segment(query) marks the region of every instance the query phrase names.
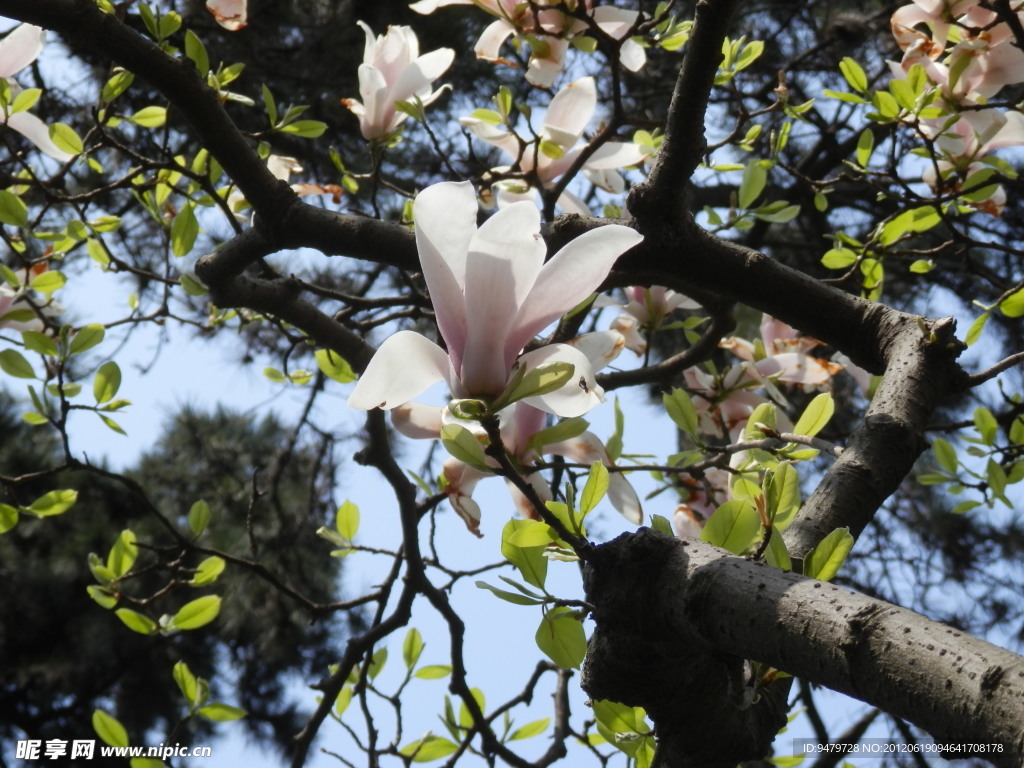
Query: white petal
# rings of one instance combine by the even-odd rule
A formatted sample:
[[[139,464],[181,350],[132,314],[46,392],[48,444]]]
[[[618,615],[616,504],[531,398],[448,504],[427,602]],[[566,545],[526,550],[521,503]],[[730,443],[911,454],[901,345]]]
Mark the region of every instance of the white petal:
[[[608,169],[616,169],[640,164],[651,152],[647,149],[634,143],[608,142],[600,147],[586,162],[586,167],[599,170]]]
[[[586,217],[592,216],[592,213],[588,206],[577,196],[565,189],[557,201],[560,208],[567,214],[574,214]]]
[[[481,512],[479,506],[471,497],[477,483],[487,475],[453,458],[445,461],[442,472],[447,484],[445,491],[449,496],[449,500],[453,508],[466,524],[468,529],[480,538],[479,527]]]
[[[626,69],[632,72],[637,72],[645,66],[646,62],[646,52],[643,46],[631,39],[623,41],[620,51],[620,62]]]
[[[216,21],[220,26],[230,31],[237,31],[247,26],[247,0],[207,0],[206,8],[213,14]]]
[[[419,57],[416,61],[405,68],[395,82],[391,84],[390,98],[392,102],[396,100],[411,100],[414,95],[418,95],[422,101],[430,97],[431,83],[443,74],[450,67],[454,57],[454,50],[447,48],[441,48]]]
[[[477,204],[475,192],[470,182],[445,182],[428,187],[417,196],[414,208],[417,246],[424,277],[434,307],[437,322],[456,369],[460,369],[467,334],[464,292],[467,254],[470,242],[476,230]]]
[[[0,44],[0,77],[12,77],[33,62],[41,52],[45,41],[45,31],[40,27],[28,24],[21,24],[8,34]]]
[[[567,150],[576,144],[590,120],[596,107],[596,86],[593,77],[584,77],[562,88],[552,100],[546,114],[541,135]]]
[[[491,23],[480,36],[474,48],[477,58],[492,62],[500,60],[500,49],[507,39],[515,32],[515,28],[505,20],[498,20]]]
[[[419,2],[414,3],[409,6],[410,9],[423,15],[428,15],[436,10],[437,8],[456,5],[474,5],[473,0],[419,0]]]
[[[596,371],[605,367],[615,359],[626,345],[627,338],[617,330],[608,330],[585,334],[569,342],[569,344],[584,353],[590,362],[592,369]]]
[[[411,331],[400,331],[384,341],[371,360],[364,373],[358,380],[348,400],[349,407],[366,410],[378,407],[387,410],[408,402],[437,382],[444,380],[452,381],[449,359],[443,350],[435,344],[419,334]]]
[[[413,439],[438,439],[443,424],[442,415],[444,409],[439,406],[432,406],[413,402],[409,402],[395,407],[391,412],[392,422],[395,428],[402,434]]]
[[[549,413],[565,417],[580,416],[604,401],[603,390],[597,385],[589,360],[582,352],[566,344],[556,344],[546,346],[523,355],[519,360],[531,369],[550,362],[568,362],[574,366],[573,376],[563,387],[546,395],[524,398],[522,402]]]
[[[28,112],[24,111],[10,116],[7,121],[7,125],[23,135],[39,148],[43,153],[63,163],[73,159],[74,155],[68,153],[61,149],[50,139],[48,126],[42,120]]]
[[[522,308],[513,330],[515,336],[509,343],[518,343],[521,349],[535,335],[560,316],[574,307],[596,290],[604,280],[618,258],[626,251],[640,242],[644,238],[632,229],[619,225],[608,225],[586,233],[566,245],[543,267],[534,287]]]
[[[521,202],[501,209],[483,224],[471,241],[467,259],[465,288],[466,304],[467,340],[460,371],[461,380],[472,395],[496,394],[504,388],[513,362],[523,347],[510,341],[510,328],[542,268],[546,247],[540,235],[540,212],[533,203]]]

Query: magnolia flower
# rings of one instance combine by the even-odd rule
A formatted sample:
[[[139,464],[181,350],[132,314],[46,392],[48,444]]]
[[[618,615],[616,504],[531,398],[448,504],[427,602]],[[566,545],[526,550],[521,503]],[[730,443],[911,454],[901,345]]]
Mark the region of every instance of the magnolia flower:
[[[7,79],[11,87],[12,97],[17,94],[20,89],[13,76],[34,62],[41,52],[44,44],[45,32],[42,28],[27,24],[21,24],[8,34],[0,43],[0,77]],[[48,127],[42,120],[25,110],[10,114],[12,104],[8,104],[4,109],[0,110],[0,123],[4,123],[10,128],[22,134],[45,154],[61,162],[67,162],[75,156],[61,149],[51,140]]]
[[[409,7],[425,16],[440,7],[456,5],[474,5],[498,18],[481,35],[474,50],[479,58],[494,62],[511,63],[500,57],[500,48],[510,36],[521,34],[529,35],[531,53],[526,76],[527,81],[540,87],[550,87],[563,67],[563,62],[570,40],[588,29],[588,24],[584,20],[571,16],[554,6],[563,5],[559,0],[537,0],[531,3],[520,0],[420,0]],[[646,62],[646,55],[642,46],[628,37],[639,16],[637,12],[609,6],[601,6],[588,11],[593,21],[604,33],[621,42],[620,61],[629,71],[639,71]]]
[[[414,331],[402,331],[388,338],[377,351],[349,398],[351,407],[391,409],[414,398],[435,383],[445,380],[455,398],[492,398],[502,393],[516,370],[531,370],[550,362],[567,362],[575,368],[571,381],[559,389],[523,400],[542,410],[562,416],[578,416],[603,400],[586,354],[566,344],[552,344],[521,355],[523,348],[542,330],[592,293],[603,281],[619,256],[643,238],[627,226],[611,225],[590,231],[571,242],[546,263],[538,209],[530,203],[518,203],[499,211],[477,229],[477,199],[470,183],[448,183],[431,186],[417,196],[413,212],[422,271],[434,306],[437,323],[448,352]]]
[[[449,69],[455,54],[450,48],[442,48],[420,56],[417,36],[409,26],[390,26],[386,34],[376,37],[368,25],[360,21],[359,25],[365,32],[364,62],[360,65],[358,73],[361,101],[343,98],[342,102],[359,118],[362,135],[367,139],[379,139],[395,131],[408,115],[396,109],[395,102],[417,99],[426,107],[440,96],[444,89],[432,90],[432,83]]]
[[[519,401],[500,413],[500,431],[504,448],[519,466],[528,467],[542,455],[560,455],[578,463],[589,465],[599,460],[607,466],[614,465],[603,443],[593,433],[586,431],[571,439],[538,444],[535,436],[544,428],[547,415],[542,411]],[[481,512],[472,495],[478,482],[491,474],[450,457],[443,465],[444,490],[453,508],[472,532],[478,535]],[[446,408],[409,403],[392,410],[394,426],[404,435],[418,439],[438,439],[445,423],[458,423],[483,437],[483,431],[477,423],[451,419]],[[643,517],[641,504],[635,491],[621,472],[612,472],[609,476],[608,498],[614,507],[634,524],[641,524]],[[515,504],[524,517],[537,519],[537,512],[529,501],[515,485],[506,481]],[[552,499],[550,486],[537,471],[523,475],[543,502]]]
[[[460,122],[481,139],[501,149],[515,161],[519,170],[528,173],[535,172],[542,186],[548,187],[571,167],[586,145],[578,143],[597,106],[596,86],[593,77],[585,77],[562,88],[550,103],[536,143],[526,145],[518,135],[502,126],[497,126],[477,118],[461,118]],[[615,193],[623,192],[624,182],[617,169],[640,164],[649,153],[649,149],[634,143],[606,142],[589,157],[582,167],[585,176],[602,189]],[[496,184],[499,205],[534,197],[534,191],[518,180]],[[584,201],[565,190],[557,201],[565,212],[591,215]]]
[[[747,370],[752,372],[755,379],[768,383],[766,380],[783,382],[799,386],[806,390],[825,385],[842,367],[829,361],[811,356],[808,352],[822,343],[817,340],[800,334],[790,326],[766,314],[762,318],[760,329],[764,355],[760,356],[754,344],[749,341],[732,336],[720,342],[719,346],[729,350],[738,357],[753,364]]]
[[[247,26],[247,0],[207,0],[206,6],[220,26],[230,31],[237,31]]]
[[[287,182],[292,174],[300,173],[304,170],[300,163],[293,157],[271,154],[267,159],[267,166],[274,177]],[[343,189],[338,185],[332,184],[324,185],[309,183],[298,183],[289,185],[296,195],[303,196],[322,194],[328,194],[332,195],[334,202],[339,204]],[[236,188],[227,197],[228,206],[238,221],[245,223],[246,217],[244,211],[249,206],[241,191]]]

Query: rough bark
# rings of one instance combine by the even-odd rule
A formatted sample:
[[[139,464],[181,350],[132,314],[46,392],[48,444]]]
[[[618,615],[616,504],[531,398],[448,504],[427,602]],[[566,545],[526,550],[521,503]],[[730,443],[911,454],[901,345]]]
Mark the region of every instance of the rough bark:
[[[744,659],[754,660],[845,693],[913,723],[933,735],[939,745],[984,744],[981,756],[1000,766],[1020,766],[1024,757],[1024,658],[902,608],[829,584],[737,557],[696,540],[678,540],[644,528],[595,548],[584,579],[597,623],[584,671],[584,689],[595,699],[607,698],[645,707],[655,721],[666,767],[732,768],[739,761],[764,756],[785,718],[785,692],[778,681],[765,686],[756,704],[745,701]],[[965,752],[950,752],[950,757],[965,757]]]

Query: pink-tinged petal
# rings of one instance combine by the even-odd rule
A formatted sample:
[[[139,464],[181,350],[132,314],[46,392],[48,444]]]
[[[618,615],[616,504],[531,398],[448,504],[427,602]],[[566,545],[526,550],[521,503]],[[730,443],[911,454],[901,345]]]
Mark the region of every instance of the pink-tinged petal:
[[[540,214],[535,204],[523,202],[504,208],[485,222],[472,238],[467,258],[465,283],[467,338],[460,375],[464,385],[472,395],[492,395],[500,393],[507,382],[512,365],[524,345],[511,342],[510,328],[542,268],[547,247],[540,235]]]
[[[447,483],[444,491],[448,496],[452,507],[463,520],[470,531],[478,537],[482,537],[479,528],[481,513],[479,506],[472,498],[472,494],[478,482],[487,475],[453,458],[448,460],[443,464],[442,474]]]
[[[291,174],[296,173],[300,173],[304,170],[301,165],[295,158],[286,156],[274,155],[270,155],[267,160],[267,166],[270,171],[276,178],[284,181],[288,180]]]
[[[565,246],[543,267],[531,293],[521,308],[513,329],[510,345],[518,344],[520,348],[553,321],[574,307],[596,290],[605,279],[619,257],[625,252],[643,240],[643,236],[631,229],[620,225],[609,225],[585,233]]]
[[[474,48],[477,58],[493,62],[501,61],[500,50],[504,43],[515,31],[514,26],[504,20],[500,19],[491,23],[480,36]]]
[[[1017,111],[1007,111],[1005,115],[1005,122],[985,144],[981,149],[980,154],[984,154],[1003,147],[1024,145],[1024,114]]]
[[[759,375],[768,378],[805,387],[815,387],[825,385],[837,371],[841,370],[841,366],[794,352],[788,352],[768,357],[755,363],[754,367]]]
[[[720,341],[718,347],[729,350],[732,354],[741,359],[753,362],[755,355],[755,348],[753,344],[747,340],[736,337],[729,337]]]
[[[533,505],[526,497],[511,481],[506,479],[506,483],[513,500],[521,516],[527,519],[540,520],[540,514]],[[539,472],[534,472],[524,476],[527,481],[542,502],[550,501],[553,497],[548,483]]]
[[[566,344],[555,344],[546,346],[523,355],[519,360],[531,369],[550,362],[566,362],[574,365],[574,373],[566,384],[552,393],[523,399],[522,403],[556,415],[569,418],[582,415],[604,401],[603,390],[597,384],[588,358],[580,351]]]
[[[40,27],[28,24],[21,24],[9,33],[0,43],[0,77],[12,77],[33,62],[41,53],[45,39],[45,31]]]
[[[624,338],[626,347],[639,356],[644,354],[647,349],[647,341],[639,330],[639,324],[636,318],[628,314],[619,316],[611,323],[611,328],[619,332]]]
[[[75,157],[61,149],[50,139],[48,126],[36,116],[28,112],[24,111],[10,116],[6,121],[8,126],[23,135],[41,151],[48,156],[63,163],[69,161]]]
[[[476,195],[470,182],[453,183],[448,182],[431,186],[419,193],[414,206],[417,245],[424,277],[434,307],[438,327],[447,345],[455,369],[460,370],[467,334],[466,310],[464,295],[467,253],[476,228],[477,207]]]
[[[397,431],[409,438],[416,439],[438,439],[443,425],[442,415],[444,410],[442,407],[410,402],[395,407],[391,412],[392,422]]]
[[[247,0],[207,0],[206,7],[213,15],[217,23],[222,27],[230,31],[237,31],[247,26]]]
[[[676,534],[679,538],[700,538],[705,520],[686,504],[682,504],[677,507],[673,517],[673,521]]]
[[[595,80],[591,77],[584,77],[562,88],[552,100],[546,113],[541,133],[542,137],[559,145],[565,150],[571,149],[578,141],[593,115],[597,102]]]
[[[448,357],[440,347],[419,334],[411,331],[400,331],[384,341],[357,382],[348,400],[349,407],[366,410],[377,407],[388,410],[408,402],[437,382],[444,380],[452,381],[451,369]]]
[[[610,330],[587,333],[568,342],[572,346],[585,354],[589,361],[594,371],[601,370],[618,357],[627,342],[626,337],[617,330]]]
[[[528,65],[526,75],[526,79],[530,84],[540,88],[550,88],[562,70],[563,62],[560,58],[556,60],[548,59],[535,58],[530,59]]]
[[[527,455],[527,446],[531,438],[545,426],[548,416],[546,412],[520,402],[515,402],[509,407],[501,411],[499,415],[501,422],[501,433],[506,449],[523,463],[527,463],[533,460],[535,455]]]
[[[584,174],[587,179],[598,188],[613,194],[621,194],[625,189],[625,182],[622,176],[618,171],[613,169],[599,170],[584,167]]]
[[[614,39],[620,40],[627,36],[631,31],[638,18],[638,12],[623,9],[611,6],[600,6],[593,10],[592,17],[599,28]]]
[[[434,12],[437,8],[443,7],[461,5],[471,5],[476,4],[471,0],[418,0],[420,1],[409,5],[410,9],[423,15],[428,15]]]
[[[911,4],[897,9],[893,14],[890,21],[893,34],[899,47],[904,50],[916,45],[920,46],[922,40],[928,41],[929,45],[926,55],[933,59],[938,58],[945,47],[948,34],[949,23],[944,21],[935,14],[917,5]],[[915,28],[919,25],[925,25],[931,28],[934,41],[926,35]]]

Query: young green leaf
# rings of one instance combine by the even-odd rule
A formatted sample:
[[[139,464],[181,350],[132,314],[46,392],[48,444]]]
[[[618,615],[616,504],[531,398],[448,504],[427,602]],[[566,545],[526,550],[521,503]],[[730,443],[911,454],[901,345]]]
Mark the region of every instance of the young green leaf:
[[[538,646],[555,664],[568,669],[579,669],[587,650],[586,636],[581,622],[575,612],[565,607],[556,607],[545,613],[535,637]]]
[[[580,512],[585,515],[594,509],[608,491],[610,478],[608,469],[599,461],[594,461],[580,497]]]
[[[843,527],[835,530],[827,536],[812,550],[805,557],[803,565],[804,575],[824,581],[829,581],[835,576],[854,544],[854,539],[848,528]]]
[[[831,394],[826,391],[816,396],[808,405],[794,427],[793,432],[801,435],[814,436],[824,428],[834,413],[835,405]]]
[[[424,647],[424,643],[420,632],[414,628],[410,628],[406,634],[403,644],[403,660],[408,670],[412,670],[419,659]]]
[[[213,621],[219,615],[221,599],[218,595],[207,595],[186,603],[174,616],[172,622],[174,627],[181,630],[191,630],[199,628]]]
[[[760,529],[760,522],[758,514],[750,502],[746,500],[731,500],[723,504],[715,511],[707,522],[701,533],[702,540],[736,554],[742,554],[753,541]]]
[[[128,742],[127,732],[121,723],[116,719],[102,710],[96,709],[92,717],[92,724],[96,733],[103,742],[113,747],[128,747]]]
[[[113,399],[118,392],[121,382],[121,371],[116,361],[109,361],[101,366],[96,374],[93,387],[94,397],[97,404],[105,403]]]

